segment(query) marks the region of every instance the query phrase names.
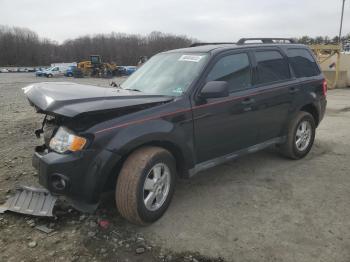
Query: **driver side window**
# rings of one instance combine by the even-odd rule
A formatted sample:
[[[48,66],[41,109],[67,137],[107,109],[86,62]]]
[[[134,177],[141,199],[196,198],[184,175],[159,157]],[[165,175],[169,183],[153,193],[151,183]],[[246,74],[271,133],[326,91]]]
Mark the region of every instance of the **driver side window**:
[[[207,82],[212,81],[224,81],[228,82],[229,88],[229,92],[237,91],[251,87],[251,72],[249,58],[247,53],[240,53],[226,56],[218,60],[210,72],[207,77]]]

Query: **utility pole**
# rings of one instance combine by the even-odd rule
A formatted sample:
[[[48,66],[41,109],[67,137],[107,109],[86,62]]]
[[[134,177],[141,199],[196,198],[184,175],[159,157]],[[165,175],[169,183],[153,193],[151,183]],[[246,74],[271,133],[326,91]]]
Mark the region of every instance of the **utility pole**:
[[[341,19],[340,23],[339,38],[339,45],[341,45],[341,41],[342,31],[343,22],[344,10],[345,0],[342,0],[342,6]]]

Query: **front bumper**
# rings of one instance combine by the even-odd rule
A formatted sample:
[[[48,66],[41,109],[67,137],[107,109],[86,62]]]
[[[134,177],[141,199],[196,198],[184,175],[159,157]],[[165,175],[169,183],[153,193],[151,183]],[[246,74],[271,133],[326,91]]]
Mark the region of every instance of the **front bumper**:
[[[103,191],[107,180],[111,174],[113,167],[117,164],[120,159],[118,155],[109,151],[105,150],[98,151],[94,150],[88,150],[67,154],[61,154],[54,152],[47,152],[39,146],[33,156],[32,162],[33,166],[37,169],[39,177],[39,183],[47,189],[54,195],[64,196],[73,203],[76,208],[82,211],[86,211],[92,206],[96,206],[99,201],[100,195]]]

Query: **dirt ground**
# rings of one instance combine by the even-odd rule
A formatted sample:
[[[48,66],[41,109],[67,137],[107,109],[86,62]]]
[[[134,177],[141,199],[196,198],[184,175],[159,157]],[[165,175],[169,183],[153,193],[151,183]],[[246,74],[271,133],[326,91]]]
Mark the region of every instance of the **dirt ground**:
[[[164,216],[157,222],[147,227],[137,227],[128,223],[119,216],[114,206],[112,195],[106,195],[101,206],[94,215],[82,214],[59,202],[55,218],[35,218],[12,213],[0,214],[0,261],[189,261],[236,261],[277,262],[350,261],[350,89],[341,89],[328,92],[329,104],[326,117],[318,128],[314,148],[304,160],[293,161],[280,157],[272,148],[208,170],[190,180],[178,182],[173,202]],[[31,166],[31,157],[34,145],[40,144],[32,131],[39,127],[43,116],[36,114],[26,101],[21,88],[31,83],[47,80],[25,73],[0,73],[0,203],[5,201],[16,185],[37,185],[37,174]],[[70,81],[107,86],[111,80],[99,79],[63,79],[48,81]],[[36,229],[37,225],[44,225],[54,230],[49,235]],[[104,229],[101,222],[109,221],[109,225]]]

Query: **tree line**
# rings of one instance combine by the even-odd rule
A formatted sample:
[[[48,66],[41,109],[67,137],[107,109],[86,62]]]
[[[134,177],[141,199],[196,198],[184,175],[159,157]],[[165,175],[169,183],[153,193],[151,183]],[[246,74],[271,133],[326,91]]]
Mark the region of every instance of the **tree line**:
[[[25,28],[0,26],[0,66],[29,66],[48,65],[52,63],[64,62],[81,61],[89,59],[89,55],[96,54],[101,55],[104,61],[109,62],[114,62],[119,65],[135,65],[141,56],[145,56],[150,57],[155,54],[162,51],[185,47],[187,47],[195,40],[186,36],[167,34],[159,32],[153,32],[145,36],[134,34],[115,33],[107,34],[100,34],[92,36],[84,36],[73,39],[67,40],[60,44],[54,41],[44,38],[40,38],[37,33]],[[305,44],[327,44],[338,43],[338,37],[314,37],[304,36],[296,39],[299,42]],[[343,42],[350,42],[350,33],[341,38]]]
[[[307,36],[303,36],[299,38],[296,40],[300,43],[305,44],[338,44],[339,42],[339,36],[332,37],[324,36],[311,37]],[[350,33],[349,33],[346,35],[341,37],[341,41],[343,44],[348,43],[350,42]]]
[[[102,56],[103,61],[110,62],[114,62],[119,65],[136,65],[141,56],[145,56],[150,57],[158,52],[184,47],[188,47],[194,40],[186,36],[176,35],[157,32],[153,32],[145,36],[134,34],[115,33],[107,34],[100,34],[92,36],[84,36],[64,41],[62,44],[44,38],[40,38],[37,33],[25,28],[0,26],[0,66],[27,66],[48,65],[52,63],[80,61],[88,60],[90,55],[97,54]]]

